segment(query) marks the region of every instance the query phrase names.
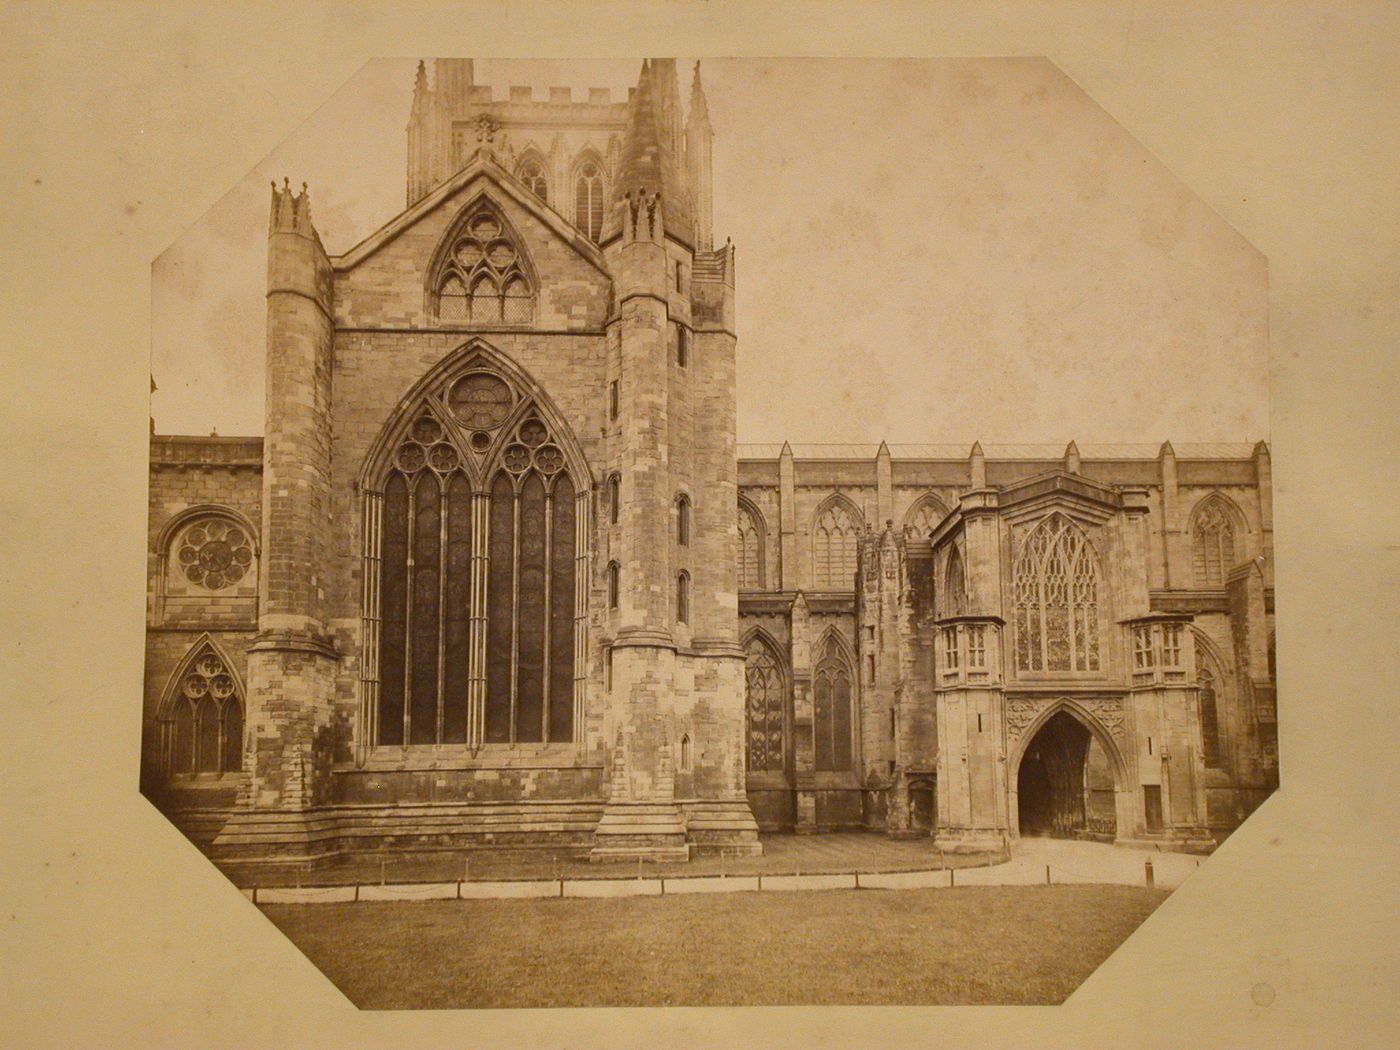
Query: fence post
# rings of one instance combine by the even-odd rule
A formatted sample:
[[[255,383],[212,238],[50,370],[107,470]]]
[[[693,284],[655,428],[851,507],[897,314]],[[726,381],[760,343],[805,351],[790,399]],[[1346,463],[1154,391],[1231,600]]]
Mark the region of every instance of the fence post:
[[[1151,858],[1145,859],[1145,876],[1146,886],[1150,888],[1155,887],[1155,879],[1153,866]]]
[[[1049,864],[1047,864],[1045,869],[1046,871],[1046,885],[1052,885],[1051,876],[1051,869]]]

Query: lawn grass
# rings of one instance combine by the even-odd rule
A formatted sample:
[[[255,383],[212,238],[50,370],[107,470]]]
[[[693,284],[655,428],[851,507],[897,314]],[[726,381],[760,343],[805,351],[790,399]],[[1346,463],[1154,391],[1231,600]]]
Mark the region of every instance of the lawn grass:
[[[1061,1002],[1168,897],[1167,892],[1126,886],[1059,885],[1045,886],[748,893],[651,898],[446,901],[264,906],[262,910],[358,1007],[372,1009],[599,1006],[877,1004],[1055,1004]]]

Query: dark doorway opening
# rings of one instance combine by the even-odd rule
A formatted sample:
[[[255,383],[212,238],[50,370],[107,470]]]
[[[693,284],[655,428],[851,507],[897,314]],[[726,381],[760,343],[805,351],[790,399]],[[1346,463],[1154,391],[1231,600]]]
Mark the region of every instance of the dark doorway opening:
[[[1018,814],[1020,835],[1077,838],[1114,834],[1115,827],[1111,806],[1112,792],[1111,769],[1101,747],[1084,724],[1062,710],[1050,718],[1027,745],[1018,770]]]

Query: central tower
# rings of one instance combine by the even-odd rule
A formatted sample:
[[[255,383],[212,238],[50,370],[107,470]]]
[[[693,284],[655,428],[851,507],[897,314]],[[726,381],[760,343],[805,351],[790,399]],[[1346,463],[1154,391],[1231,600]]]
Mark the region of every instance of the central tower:
[[[696,849],[754,853],[761,849],[744,790],[744,657],[738,642],[736,503],[734,269],[732,245],[713,250],[710,240],[710,126],[697,65],[688,121],[683,121],[674,59],[644,62],[631,106],[600,244],[613,280],[615,308],[607,327],[606,479],[601,534],[606,566],[605,734],[610,797],[594,838],[593,859],[683,859]]]

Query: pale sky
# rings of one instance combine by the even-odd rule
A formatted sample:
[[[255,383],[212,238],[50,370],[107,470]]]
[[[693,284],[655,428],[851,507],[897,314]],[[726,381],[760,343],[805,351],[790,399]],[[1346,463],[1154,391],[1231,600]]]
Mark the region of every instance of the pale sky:
[[[1040,59],[900,60],[705,60],[702,69],[714,130],[715,238],[733,237],[738,254],[739,441],[966,442],[1242,441],[1268,437],[1267,266],[1262,256],[1049,62]],[[270,179],[309,183],[314,219],[330,252],[340,253],[392,218],[404,205],[405,131],[415,60],[372,61],[155,261],[153,272],[153,414],[160,433],[257,434],[262,428],[265,244]],[[610,87],[618,99],[635,83],[640,61],[477,61],[475,78],[503,95],[510,84],[531,84],[541,97],[549,86]],[[690,61],[683,61],[682,97],[688,99]]]

